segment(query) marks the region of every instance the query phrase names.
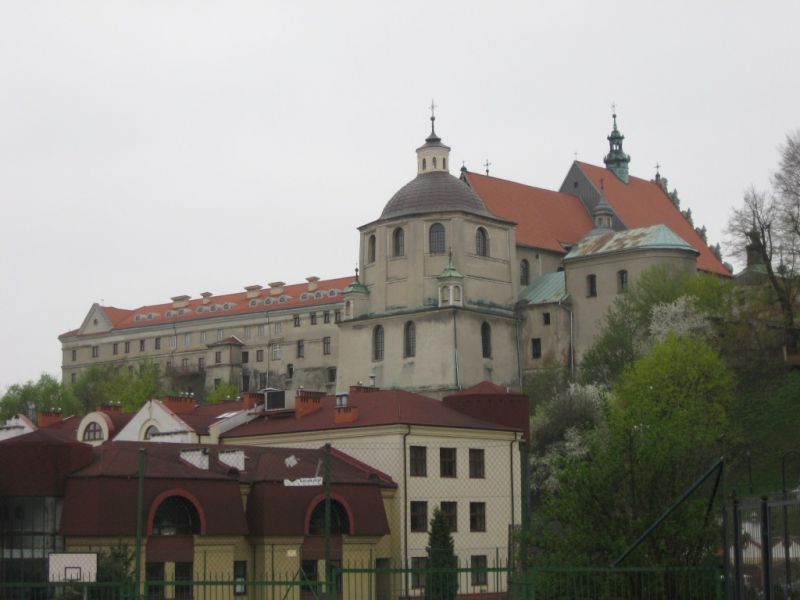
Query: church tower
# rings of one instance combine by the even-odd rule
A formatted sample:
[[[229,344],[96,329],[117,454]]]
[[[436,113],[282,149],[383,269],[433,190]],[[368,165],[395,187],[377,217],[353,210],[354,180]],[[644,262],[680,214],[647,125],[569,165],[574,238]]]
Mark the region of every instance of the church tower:
[[[609,142],[609,152],[604,158],[604,162],[607,168],[613,172],[620,180],[627,184],[629,180],[629,173],[628,168],[630,160],[630,156],[623,151],[623,141],[625,136],[618,130],[617,123],[617,115],[614,110],[613,117],[613,129],[611,133],[607,138]]]
[[[435,132],[435,115],[431,114],[430,133],[416,150],[416,177],[393,194],[376,220],[360,227],[359,276],[345,292],[345,312],[340,327],[340,354],[336,385],[341,389],[374,377],[377,386],[416,391],[436,397],[488,380],[503,386],[519,386],[516,329],[514,314],[518,282],[517,271],[515,224],[492,214],[470,185],[449,173],[450,149]]]

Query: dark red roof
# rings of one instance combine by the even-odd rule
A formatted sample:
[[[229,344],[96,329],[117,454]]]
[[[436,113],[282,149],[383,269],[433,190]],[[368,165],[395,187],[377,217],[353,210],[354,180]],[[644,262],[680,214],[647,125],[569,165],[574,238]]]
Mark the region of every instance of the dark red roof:
[[[507,388],[500,386],[488,381],[484,381],[473,386],[444,397],[443,404],[450,408],[475,418],[495,423],[500,426],[521,430],[526,440],[530,440],[530,415],[529,400],[526,395],[511,391]]]
[[[221,438],[228,439],[242,437],[293,432],[345,429],[383,425],[404,424],[473,429],[483,429],[513,431],[523,431],[523,426],[506,426],[477,419],[447,407],[442,402],[417,394],[401,390],[381,390],[377,391],[352,394],[349,399],[349,404],[358,408],[358,420],[351,423],[335,423],[334,419],[336,398],[332,396],[326,396],[320,399],[320,410],[298,419],[283,413],[275,418],[268,412],[252,421],[222,434]]]
[[[638,228],[661,224],[665,225],[674,233],[693,246],[700,254],[697,260],[697,269],[729,276],[730,272],[715,255],[658,184],[654,182],[630,176],[627,184],[611,174],[605,168],[577,161],[578,166],[592,182],[597,190],[601,189],[600,180],[603,179],[604,196],[627,228]]]
[[[323,491],[322,486],[302,487],[284,486],[282,481],[313,477],[319,473],[323,458],[322,449],[266,448],[138,442],[116,442],[94,449],[94,462],[69,477],[66,489],[61,531],[63,535],[131,535],[135,530],[137,476],[140,447],[146,450],[144,505],[150,512],[159,498],[176,493],[185,494],[198,503],[206,535],[303,535],[311,505]],[[352,511],[355,535],[381,535],[389,531],[382,503],[380,488],[397,486],[388,476],[361,466],[345,455],[334,453],[331,460],[332,486],[336,496]],[[206,449],[209,457],[209,469],[201,469],[181,460],[181,450]],[[245,469],[240,472],[218,461],[220,451],[241,450],[246,454]],[[240,484],[254,484],[248,499],[247,517],[241,501]]]
[[[488,209],[494,214],[502,218],[516,223],[516,239],[519,244],[566,254],[563,244],[574,244],[593,228],[593,222],[579,198],[568,194],[534,187],[494,177],[468,172],[466,176],[467,181],[484,201]]]
[[[59,497],[63,495],[67,475],[89,464],[92,459],[92,447],[76,441],[74,435],[69,439],[65,439],[58,430],[46,428],[0,442],[0,496],[16,496]]]
[[[198,404],[191,412],[183,413],[173,413],[177,419],[181,420],[196,433],[199,435],[208,435],[210,426],[219,419],[222,414],[229,412],[237,412],[245,409],[244,403],[239,401],[227,401],[218,403]],[[162,403],[166,409],[170,410],[168,404],[163,402]]]

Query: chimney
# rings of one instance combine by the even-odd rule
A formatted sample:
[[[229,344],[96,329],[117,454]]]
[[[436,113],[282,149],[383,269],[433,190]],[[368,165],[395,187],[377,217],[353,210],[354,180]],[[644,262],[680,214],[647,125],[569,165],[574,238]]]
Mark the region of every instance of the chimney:
[[[318,411],[321,409],[321,399],[325,394],[321,392],[298,389],[295,398],[295,415],[297,419],[302,418]]]
[[[308,283],[308,288],[307,288],[309,292],[314,291],[317,289],[320,278],[316,276],[310,276],[312,277],[307,277],[306,280]]]
[[[195,449],[180,450],[180,458],[190,464],[200,469],[205,470],[209,470],[209,452],[207,448],[199,448]]]
[[[173,304],[173,308],[182,308],[188,306],[191,297],[187,295],[179,295],[171,298]]]
[[[39,411],[37,417],[37,427],[42,428],[48,427],[60,423],[62,420],[62,410],[57,408],[51,408]]]
[[[245,462],[246,458],[244,450],[219,450],[218,457],[219,462],[230,467],[236,468],[240,471],[245,471]]]
[[[349,405],[348,393],[336,393],[336,404],[334,416],[334,423],[339,424],[352,423],[358,421],[358,407]]]
[[[282,294],[284,290],[285,282],[271,282],[268,284],[270,287],[270,296],[278,296]]]
[[[259,405],[265,404],[265,398],[264,394],[253,392],[245,392],[242,397],[243,405],[244,410],[249,410]]]
[[[161,399],[162,403],[174,413],[177,414],[188,414],[193,412],[197,405],[196,401],[193,394],[183,394],[179,396],[167,396]]]
[[[250,285],[245,287],[247,299],[252,299],[258,297],[260,294],[260,292],[263,288],[263,286],[255,284],[257,285]]]
[[[117,402],[118,403],[112,402],[100,404],[97,408],[98,411],[108,414],[113,414],[121,413],[121,404]]]
[[[206,304],[210,303],[210,300],[213,295],[211,292],[203,292],[199,295],[202,297],[202,304],[206,305]]]

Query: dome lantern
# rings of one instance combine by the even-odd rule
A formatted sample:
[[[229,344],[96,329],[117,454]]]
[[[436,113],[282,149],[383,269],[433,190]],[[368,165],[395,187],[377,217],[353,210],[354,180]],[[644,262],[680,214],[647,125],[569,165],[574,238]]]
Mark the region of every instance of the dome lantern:
[[[450,147],[442,143],[441,138],[435,133],[435,105],[432,100],[431,105],[431,133],[426,139],[424,144],[417,149],[417,164],[418,174],[422,174],[434,172],[449,172],[448,167]]]

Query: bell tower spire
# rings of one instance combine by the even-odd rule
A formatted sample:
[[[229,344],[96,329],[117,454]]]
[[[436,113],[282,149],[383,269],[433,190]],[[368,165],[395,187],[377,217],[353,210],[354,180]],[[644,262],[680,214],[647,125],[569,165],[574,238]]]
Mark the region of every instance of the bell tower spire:
[[[422,174],[434,172],[448,172],[448,165],[450,148],[442,143],[441,138],[435,133],[435,109],[437,108],[432,99],[430,107],[431,114],[430,118],[431,124],[431,133],[425,140],[425,144],[417,149],[417,158],[418,174]]]
[[[616,105],[612,103],[613,130],[607,138],[609,142],[609,152],[604,158],[604,162],[607,168],[613,172],[623,183],[628,183],[629,179],[628,167],[630,160],[630,156],[623,151],[623,145],[624,135],[618,130],[617,123]]]

